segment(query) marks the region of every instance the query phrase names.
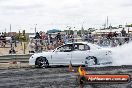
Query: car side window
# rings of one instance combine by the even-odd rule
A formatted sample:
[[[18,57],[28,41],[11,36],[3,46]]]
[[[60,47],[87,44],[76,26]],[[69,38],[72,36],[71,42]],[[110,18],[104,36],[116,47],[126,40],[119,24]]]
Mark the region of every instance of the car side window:
[[[90,50],[90,45],[89,47],[86,43],[85,45],[85,50]]]
[[[74,46],[74,50],[78,50],[82,51],[86,50],[90,50],[90,47],[88,45],[84,44],[75,44]]]
[[[71,52],[72,50],[72,45],[65,45],[60,47],[56,50],[59,52]]]
[[[84,45],[78,45],[78,49],[81,50],[85,50],[85,49]]]

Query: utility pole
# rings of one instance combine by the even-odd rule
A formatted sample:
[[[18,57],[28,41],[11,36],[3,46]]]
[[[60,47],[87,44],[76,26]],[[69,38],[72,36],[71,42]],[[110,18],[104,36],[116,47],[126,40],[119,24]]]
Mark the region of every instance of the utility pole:
[[[5,34],[6,32],[6,27],[5,29]]]
[[[11,31],[11,23],[10,25],[10,34],[8,35],[12,36]]]
[[[11,23],[10,25],[10,34],[11,32]]]
[[[37,30],[36,28],[37,24],[35,24],[35,32],[36,34]]]
[[[106,25],[107,23],[107,29],[108,27],[109,23],[108,19],[109,20],[107,15]]]

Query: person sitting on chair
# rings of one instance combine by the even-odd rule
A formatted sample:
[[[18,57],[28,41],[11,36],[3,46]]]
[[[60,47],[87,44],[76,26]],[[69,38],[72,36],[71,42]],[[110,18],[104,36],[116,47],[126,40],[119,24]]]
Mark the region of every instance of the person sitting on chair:
[[[14,47],[11,47],[10,51],[9,49],[9,54],[15,54],[16,52],[14,49]]]

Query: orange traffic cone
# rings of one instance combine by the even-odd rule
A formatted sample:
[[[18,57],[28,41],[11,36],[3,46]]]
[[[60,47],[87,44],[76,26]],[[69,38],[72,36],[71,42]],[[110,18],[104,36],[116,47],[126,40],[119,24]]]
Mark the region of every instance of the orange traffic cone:
[[[69,69],[67,69],[71,72],[75,71],[74,70],[72,66],[72,64],[70,60]]]

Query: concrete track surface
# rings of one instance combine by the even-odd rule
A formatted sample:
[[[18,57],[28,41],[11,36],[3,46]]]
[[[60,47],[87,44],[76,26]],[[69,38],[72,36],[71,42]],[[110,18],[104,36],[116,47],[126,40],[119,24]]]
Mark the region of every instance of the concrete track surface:
[[[68,71],[68,67],[53,67],[51,68],[42,69],[32,68],[26,68],[12,69],[0,70],[0,88],[81,88],[77,82],[76,80],[77,76],[77,72],[70,72]],[[121,67],[114,67],[96,68],[88,68],[86,69],[88,73],[93,74],[91,73],[98,74],[130,74],[132,77],[132,66],[125,66]],[[83,86],[83,88],[132,88],[132,82],[125,84],[88,84]],[[77,67],[74,67],[74,69],[77,69]]]

